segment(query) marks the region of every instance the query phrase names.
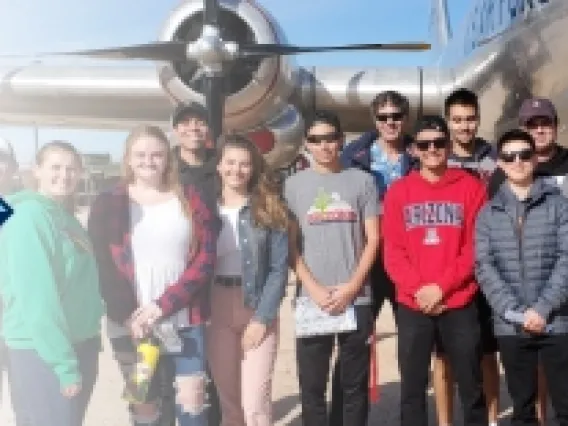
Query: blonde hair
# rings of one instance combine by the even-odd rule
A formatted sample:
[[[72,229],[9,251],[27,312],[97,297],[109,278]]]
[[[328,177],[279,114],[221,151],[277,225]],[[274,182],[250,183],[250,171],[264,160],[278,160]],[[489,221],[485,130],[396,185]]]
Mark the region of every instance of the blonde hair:
[[[71,154],[74,158],[79,172],[83,172],[83,164],[82,157],[76,147],[67,141],[59,140],[53,140],[43,145],[37,152],[35,158],[35,166],[42,166],[46,158],[52,151],[62,151]],[[76,200],[76,192],[74,192],[64,201],[63,205],[70,213],[75,213],[77,205]],[[36,179],[34,182],[35,190],[37,190],[39,185]]]
[[[233,133],[226,135],[220,137],[218,141],[219,145],[217,153],[217,165],[221,162],[226,149],[235,148],[246,150],[250,155],[252,162],[252,175],[247,188],[250,194],[252,215],[254,224],[261,227],[285,230],[288,228],[288,212],[280,194],[280,185],[256,146],[252,141],[243,135]]]
[[[156,126],[146,125],[141,125],[136,127],[131,131],[126,140],[122,161],[122,179],[126,185],[134,183],[134,174],[129,164],[129,160],[133,146],[140,138],[149,137],[157,139],[163,146],[166,152],[167,160],[162,182],[166,190],[174,192],[180,202],[187,217],[191,218],[191,212],[182,187],[179,180],[178,167],[176,159],[173,153],[169,139],[163,130]]]

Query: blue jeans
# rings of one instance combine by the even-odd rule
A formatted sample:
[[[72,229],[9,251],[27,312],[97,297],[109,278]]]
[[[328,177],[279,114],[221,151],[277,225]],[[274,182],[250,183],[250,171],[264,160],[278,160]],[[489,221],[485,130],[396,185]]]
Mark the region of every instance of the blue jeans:
[[[183,329],[179,333],[183,340],[183,351],[178,354],[162,354],[152,381],[146,399],[147,403],[158,402],[161,408],[161,412],[157,418],[142,418],[133,414],[132,419],[133,426],[154,426],[170,424],[171,408],[175,405],[176,415],[179,426],[208,426],[208,418],[206,406],[194,407],[184,399],[192,393],[194,387],[186,381],[195,378],[203,378],[203,390],[206,382],[205,324]],[[135,349],[130,336],[124,336],[111,339],[111,344],[116,358],[126,379],[132,368],[132,362]]]
[[[16,414],[17,426],[25,425],[30,426],[81,426],[98,374],[98,363],[101,346],[101,338],[94,338],[76,345],[75,349],[79,365],[79,370],[82,377],[82,387],[80,393],[72,398],[67,398],[62,395],[60,382],[54,372],[39,356],[35,350],[24,350],[7,348],[10,372],[10,388],[13,399],[14,410]]]

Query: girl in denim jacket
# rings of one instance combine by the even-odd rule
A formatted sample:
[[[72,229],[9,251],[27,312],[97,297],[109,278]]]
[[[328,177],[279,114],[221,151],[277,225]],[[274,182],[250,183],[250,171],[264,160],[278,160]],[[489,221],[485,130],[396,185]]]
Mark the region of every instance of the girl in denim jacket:
[[[277,187],[268,177],[264,160],[254,144],[244,136],[231,135],[221,138],[217,162],[217,170],[220,178],[218,204],[222,225],[217,245],[216,275],[212,290],[212,304],[211,321],[208,331],[208,355],[213,378],[217,386],[221,405],[223,424],[231,425],[264,426],[272,425],[271,401],[272,380],[278,341],[278,310],[285,291],[288,275],[288,239],[287,234],[288,214]]]

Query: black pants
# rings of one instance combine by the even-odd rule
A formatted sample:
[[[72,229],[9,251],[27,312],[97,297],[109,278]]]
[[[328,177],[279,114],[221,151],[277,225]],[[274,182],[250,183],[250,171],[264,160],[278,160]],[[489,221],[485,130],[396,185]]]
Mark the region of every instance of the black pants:
[[[341,416],[346,425],[367,425],[368,409],[368,391],[370,352],[368,341],[373,321],[372,310],[370,306],[356,306],[356,313],[358,328],[355,332],[337,334],[341,364],[341,377],[343,402]],[[322,336],[296,339],[296,348],[302,411],[302,422],[304,426],[326,426],[330,423],[325,395],[332,353],[336,338],[335,334]]]
[[[568,426],[568,334],[533,337],[517,336],[497,337],[509,393],[513,402],[513,413],[511,421],[511,426],[538,426],[536,415],[535,404],[537,393],[537,367],[540,361],[544,370],[550,397],[559,426]]]
[[[380,255],[370,271],[370,277],[372,293],[372,313],[374,321],[377,318],[385,301],[389,301],[395,315],[395,324],[396,322],[396,311],[397,305],[395,293],[395,288],[394,284],[386,272],[381,256]],[[343,394],[341,382],[340,359],[339,356],[334,367],[332,382],[332,397],[330,426],[343,426],[343,421],[342,413],[343,407]]]
[[[485,355],[491,355],[498,352],[498,344],[493,329],[492,314],[493,316],[492,310],[488,302],[483,293],[479,292],[477,293],[476,300],[479,318],[480,333],[482,352]],[[435,347],[436,345],[435,351],[437,356],[445,356],[445,352],[443,344],[437,337]]]
[[[398,322],[398,354],[401,377],[401,426],[428,426],[428,420],[426,394],[429,376],[432,351],[437,336],[441,339],[457,383],[462,406],[465,426],[488,426],[488,415],[483,392],[481,364],[482,354],[477,309],[474,302],[463,308],[451,310],[438,316],[429,316],[401,305],[397,308]]]
[[[390,302],[393,312],[395,315],[395,324],[397,320],[396,315],[396,310],[398,305],[396,301],[396,297],[395,286],[385,269],[382,257],[379,257],[373,266],[370,272],[370,276],[372,292],[372,303],[373,315],[376,320],[386,299]]]
[[[207,385],[207,389],[208,401],[210,405],[208,412],[208,426],[220,426],[221,422],[221,414],[220,403],[216,387],[212,379]],[[208,367],[207,373],[209,377],[212,377]]]

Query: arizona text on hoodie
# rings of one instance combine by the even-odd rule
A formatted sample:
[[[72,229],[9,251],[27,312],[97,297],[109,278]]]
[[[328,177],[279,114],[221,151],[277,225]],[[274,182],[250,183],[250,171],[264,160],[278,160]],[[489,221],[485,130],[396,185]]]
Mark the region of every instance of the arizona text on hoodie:
[[[461,308],[470,303],[478,292],[478,288],[474,275],[474,247],[473,240],[476,216],[486,201],[486,191],[482,182],[462,169],[449,168],[438,182],[432,183],[427,181],[416,171],[394,183],[386,195],[384,205],[385,263],[387,271],[395,283],[398,302],[414,310],[420,310],[415,298],[416,292],[425,285],[435,283],[439,285],[443,293],[443,303],[450,309]]]

